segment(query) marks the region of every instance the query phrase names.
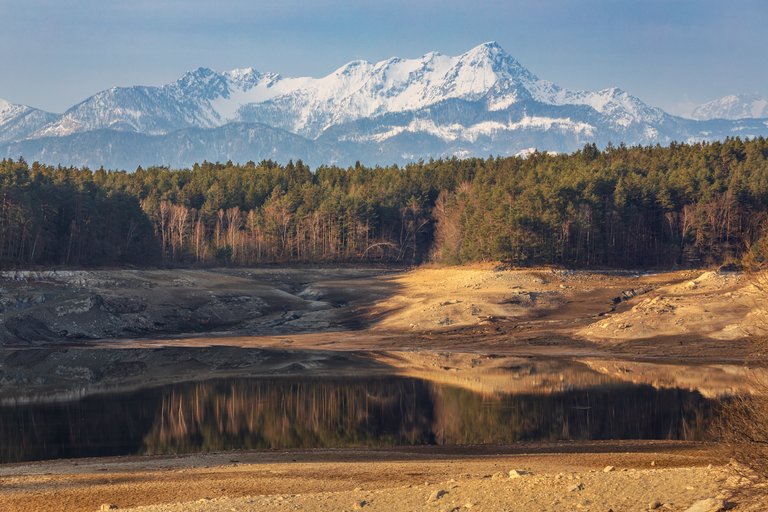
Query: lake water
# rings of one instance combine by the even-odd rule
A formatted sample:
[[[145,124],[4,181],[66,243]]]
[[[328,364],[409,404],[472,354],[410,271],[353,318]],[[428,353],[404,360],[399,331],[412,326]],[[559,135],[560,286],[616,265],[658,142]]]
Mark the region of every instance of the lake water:
[[[715,402],[701,396],[698,392],[678,389],[662,389],[623,382],[546,394],[483,394],[417,379],[399,377],[351,378],[236,378],[184,383],[125,393],[96,395],[68,402],[0,406],[0,463],[59,458],[143,454],[165,454],[244,449],[371,447],[418,445],[510,444],[522,441],[648,439],[704,440],[715,409]]]

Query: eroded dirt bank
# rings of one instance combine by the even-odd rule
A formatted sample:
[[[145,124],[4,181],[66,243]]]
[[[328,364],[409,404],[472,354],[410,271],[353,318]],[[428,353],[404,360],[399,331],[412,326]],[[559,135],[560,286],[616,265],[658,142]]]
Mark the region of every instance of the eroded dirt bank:
[[[339,315],[337,310],[353,303],[353,308],[363,308],[390,292],[382,290],[378,279],[385,271],[374,269],[340,269],[336,270],[280,269],[242,270],[237,269],[191,270],[18,271],[0,272],[0,339],[3,343],[38,345],[52,342],[176,335],[182,333],[222,333],[261,334],[321,330],[354,326],[347,315]]]
[[[23,346],[114,339],[166,339],[172,337],[267,336],[308,333],[326,341],[336,336],[339,342],[351,342],[349,347],[388,348],[393,337],[406,349],[410,339],[441,345],[452,335],[461,335],[467,347],[502,349],[511,342],[546,337],[553,341],[589,342],[616,345],[631,341],[696,338],[708,342],[732,342],[717,345],[722,357],[742,356],[743,340],[762,334],[768,319],[763,292],[754,284],[757,277],[735,272],[681,271],[652,274],[625,272],[593,272],[552,269],[504,270],[486,264],[465,267],[427,268],[396,272],[379,269],[256,269],[0,272],[0,339],[3,345]]]
[[[539,374],[560,375],[557,371],[541,371],[542,365],[557,366],[557,361],[578,362],[589,372],[640,383],[696,388],[709,396],[748,389],[753,371],[745,365],[760,348],[756,341],[765,330],[767,301],[751,275],[731,272],[684,271],[650,274],[623,272],[577,272],[552,269],[500,270],[488,265],[453,268],[421,268],[403,273],[376,269],[238,269],[137,271],[5,272],[0,275],[0,399],[76,396],[105,390],[236,375],[354,375],[394,372],[482,390],[513,392],[526,384],[514,376],[536,366]]]

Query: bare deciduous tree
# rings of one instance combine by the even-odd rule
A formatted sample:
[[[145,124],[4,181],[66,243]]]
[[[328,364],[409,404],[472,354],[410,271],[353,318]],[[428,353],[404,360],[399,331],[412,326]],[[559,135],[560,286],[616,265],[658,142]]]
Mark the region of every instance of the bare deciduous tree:
[[[752,483],[745,490],[746,494],[763,498],[768,497],[768,376],[764,370],[768,367],[768,272],[762,272],[754,275],[755,296],[753,300],[753,314],[758,320],[747,333],[754,341],[755,345],[750,364],[760,370],[753,375],[751,384],[754,391],[751,395],[741,395],[733,397],[725,403],[722,409],[722,419],[717,428],[721,438],[726,442],[731,456],[738,461],[743,469],[740,474]]]
[[[184,249],[184,242],[188,229],[188,223],[190,216],[190,209],[182,205],[172,205],[170,212],[171,242],[172,248],[172,252],[174,260],[178,259],[181,255]]]

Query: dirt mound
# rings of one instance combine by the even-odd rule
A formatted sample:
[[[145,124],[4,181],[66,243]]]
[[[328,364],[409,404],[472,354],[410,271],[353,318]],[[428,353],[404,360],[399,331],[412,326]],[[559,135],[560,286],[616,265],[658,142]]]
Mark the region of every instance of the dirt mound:
[[[643,297],[630,302],[631,308],[603,318],[578,331],[578,335],[588,339],[621,341],[648,338],[690,335],[726,340],[731,340],[756,335],[766,320],[766,293],[755,284],[755,280],[764,279],[760,276],[749,276],[740,273],[707,271],[690,280],[657,288]]]
[[[392,277],[396,282],[399,293],[378,305],[374,312],[381,318],[374,327],[379,330],[436,331],[522,317],[536,311],[552,309],[563,303],[566,289],[563,276],[551,271],[506,270],[494,271],[491,265],[476,265],[465,267],[429,268],[419,269]]]

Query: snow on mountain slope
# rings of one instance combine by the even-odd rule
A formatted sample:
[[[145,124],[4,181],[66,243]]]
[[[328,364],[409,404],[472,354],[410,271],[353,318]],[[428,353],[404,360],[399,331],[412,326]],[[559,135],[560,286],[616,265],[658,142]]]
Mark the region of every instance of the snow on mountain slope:
[[[0,142],[16,140],[25,138],[43,126],[54,120],[57,116],[54,114],[46,112],[23,105],[14,104],[0,98]]]
[[[756,94],[742,94],[740,95],[730,95],[708,102],[697,107],[692,113],[692,117],[699,120],[722,119],[764,118],[768,117],[768,97],[763,96]]]
[[[446,138],[444,132],[437,132],[453,122],[422,126],[408,121],[419,118],[419,112],[389,115],[403,118],[392,124],[412,128],[377,140],[365,134],[383,129],[377,120],[362,119],[349,124],[331,128],[315,141],[269,126],[246,123],[230,123],[218,128],[187,128],[165,135],[149,135],[105,129],[76,133],[65,136],[28,139],[0,144],[0,157],[16,158],[22,154],[28,161],[39,161],[44,163],[132,170],[139,166],[168,165],[174,168],[188,167],[203,160],[244,162],[271,159],[281,162],[299,159],[314,167],[325,164],[352,165],[357,161],[370,165],[406,164],[419,159],[447,157],[486,157],[490,155],[513,156],[532,147],[540,151],[570,152],[581,147],[587,142],[596,142],[599,146],[618,139],[610,132],[587,133],[572,131],[567,124],[558,125],[532,120],[528,126],[517,126],[511,131],[491,124],[477,127],[464,136],[462,128],[451,127]],[[768,133],[766,120],[712,121],[690,121],[682,120],[667,128],[661,127],[657,142],[711,140],[721,139],[727,136],[751,136]]]
[[[471,101],[483,100],[487,111],[508,110],[512,105],[534,101],[551,105],[580,105],[592,107],[616,127],[625,128],[633,123],[657,123],[665,115],[663,111],[646,105],[636,98],[619,89],[607,89],[599,92],[571,91],[539,79],[494,42],[480,45],[455,58],[431,52],[419,59],[406,60],[395,58],[373,64],[363,61],[352,62],[321,79],[303,79],[300,86],[290,92],[282,86],[280,93],[264,101],[243,106],[240,112],[243,120],[277,123],[283,128],[314,138],[328,127],[357,119],[374,117],[389,113],[415,111],[452,99]]]
[[[504,110],[517,103],[534,101],[554,105],[582,105],[592,107],[617,127],[626,127],[633,123],[651,123],[663,118],[664,112],[648,106],[617,88],[597,92],[570,91],[539,79],[494,42],[480,45],[461,55],[453,57],[433,52],[416,59],[393,58],[376,63],[353,61],[322,78],[286,78],[274,73],[262,74],[252,68],[236,69],[222,74],[203,67],[187,73],[174,83],[159,87],[142,87],[113,88],[99,93],[70,109],[59,119],[37,132],[35,136],[57,136],[103,128],[151,134],[161,134],[188,127],[210,128],[237,121],[260,122],[312,138],[331,126],[390,113],[419,110],[449,99],[484,100],[488,111]]]
[[[245,67],[221,73],[202,67],[184,74],[175,82],[161,86],[118,87],[99,92],[58,116],[19,106],[0,103],[0,154],[56,163],[99,165],[118,167],[164,163],[176,166],[188,165],[196,159],[248,160],[302,158],[311,164],[364,162],[371,164],[404,163],[418,158],[461,156],[513,155],[533,147],[543,151],[570,152],[588,143],[667,144],[673,141],[690,142],[736,136],[768,135],[768,119],[753,119],[696,121],[672,116],[615,87],[592,92],[569,90],[534,75],[493,41],[454,57],[432,52],[415,59],[393,58],[374,63],[353,61],[322,77],[286,77]],[[735,113],[767,114],[759,97]]]
[[[476,100],[490,93],[499,81],[509,81],[519,86],[518,75],[530,75],[527,71],[494,43],[479,46],[457,58],[430,52],[421,58],[410,60],[395,58],[373,64],[363,61],[350,62],[324,78],[304,81],[301,87],[272,99],[272,105],[280,105],[283,115],[290,119],[287,128],[314,138],[323,130],[333,125],[388,113],[418,110],[447,99],[458,98]],[[258,107],[252,111],[252,120],[258,118]]]
[[[518,121],[511,122],[487,121],[478,123],[467,126],[457,123],[437,125],[433,120],[423,119],[415,119],[403,126],[395,126],[386,131],[379,133],[341,138],[341,140],[350,140],[358,142],[367,141],[380,142],[403,133],[426,133],[449,142],[457,141],[474,142],[481,136],[490,136],[504,132],[511,132],[528,130],[544,132],[549,131],[569,132],[589,136],[594,134],[594,127],[586,123],[573,121],[569,118],[555,118],[531,116],[526,116]]]
[[[209,101],[227,92],[228,84],[222,76],[208,69],[200,68],[182,76],[177,82],[161,87],[136,86],[130,87],[116,87],[100,92],[66,111],[60,118],[37,131],[34,137],[60,136],[100,129],[110,129],[155,135],[168,133],[179,129],[191,127],[213,127],[224,124],[218,113],[211,107]]]

